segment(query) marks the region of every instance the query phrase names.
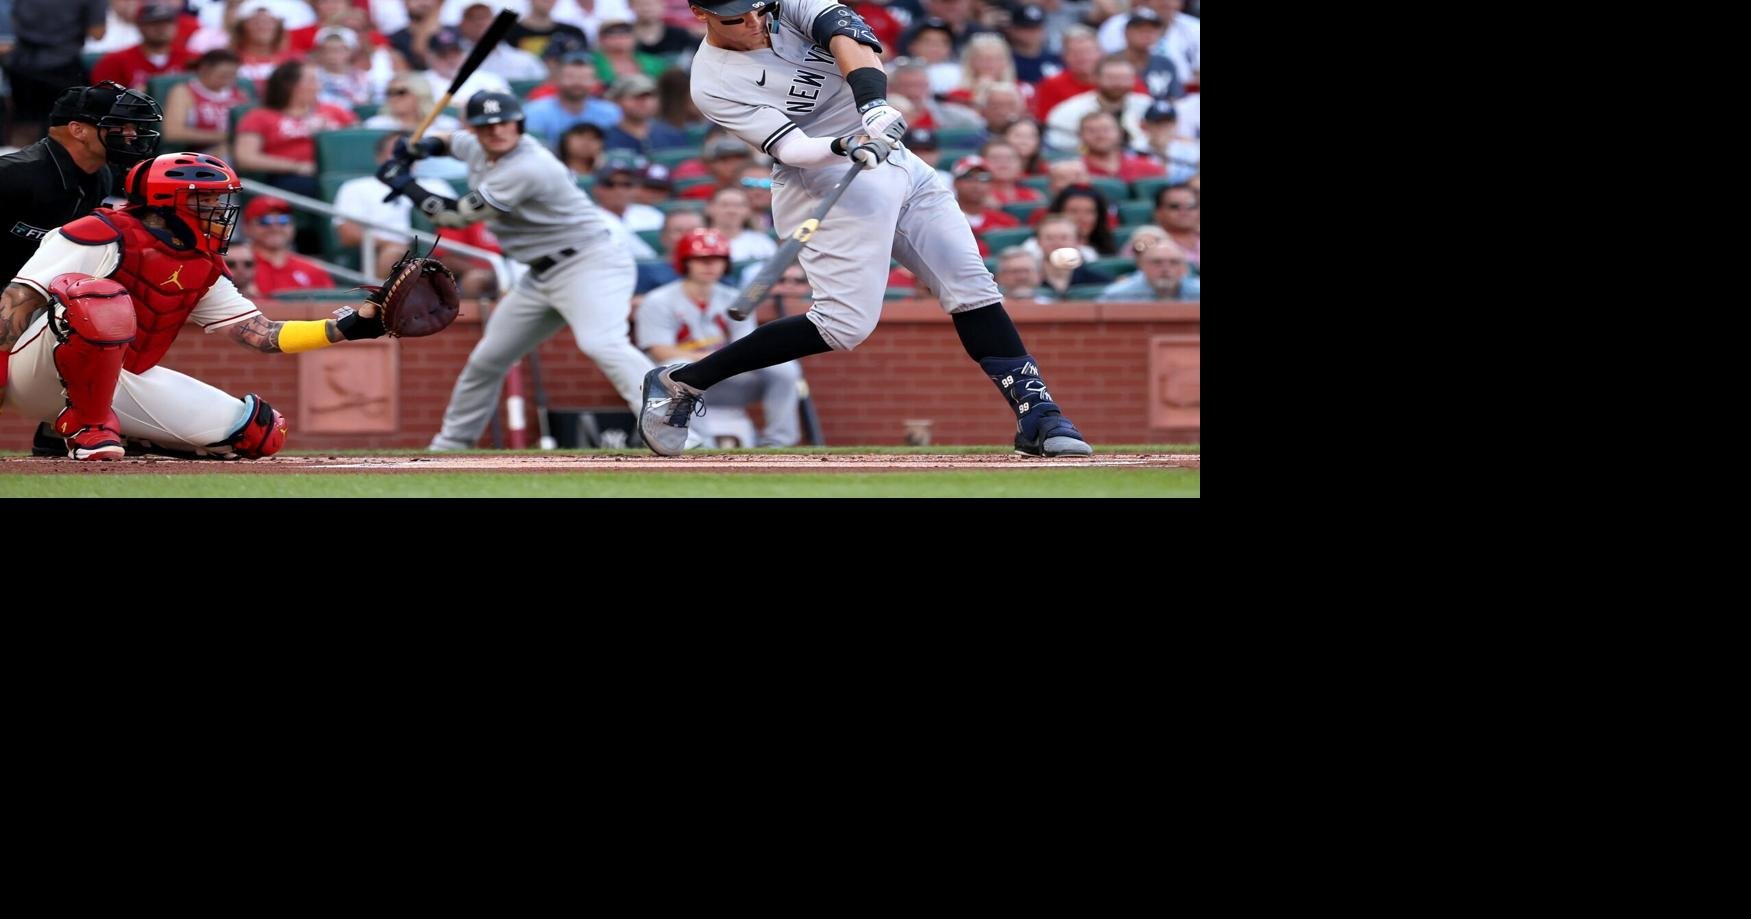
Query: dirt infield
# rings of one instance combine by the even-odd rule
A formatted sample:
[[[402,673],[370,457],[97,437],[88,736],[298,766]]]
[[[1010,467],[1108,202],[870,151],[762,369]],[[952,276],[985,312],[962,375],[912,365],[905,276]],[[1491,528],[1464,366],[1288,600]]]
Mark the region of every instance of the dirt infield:
[[[237,473],[263,475],[345,471],[393,472],[498,472],[521,473],[562,472],[648,472],[663,471],[708,473],[761,472],[854,473],[922,471],[1129,467],[1200,468],[1200,454],[1121,453],[1047,459],[1006,454],[701,454],[670,458],[652,456],[532,453],[501,455],[286,456],[239,462],[183,460],[158,457],[132,457],[110,462],[76,462],[60,458],[0,457],[0,474],[93,475]]]

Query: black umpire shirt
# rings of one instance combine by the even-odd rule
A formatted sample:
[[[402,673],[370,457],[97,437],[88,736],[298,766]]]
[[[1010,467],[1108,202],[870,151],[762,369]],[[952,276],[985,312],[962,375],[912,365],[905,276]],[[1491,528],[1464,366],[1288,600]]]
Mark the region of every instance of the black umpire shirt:
[[[106,164],[93,174],[84,173],[75,163],[70,153],[57,141],[47,137],[23,149],[0,158],[0,245],[0,288],[9,283],[35,252],[42,237],[50,230],[87,215],[100,205],[111,187],[111,168]]]

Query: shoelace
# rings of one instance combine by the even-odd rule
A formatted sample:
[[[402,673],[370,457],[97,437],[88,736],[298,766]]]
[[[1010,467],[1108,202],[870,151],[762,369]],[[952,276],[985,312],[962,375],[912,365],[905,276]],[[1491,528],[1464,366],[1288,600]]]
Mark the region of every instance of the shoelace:
[[[706,413],[706,407],[700,397],[677,392],[672,398],[674,405],[669,415],[667,422],[670,426],[681,427],[687,426],[689,415],[702,416]]]

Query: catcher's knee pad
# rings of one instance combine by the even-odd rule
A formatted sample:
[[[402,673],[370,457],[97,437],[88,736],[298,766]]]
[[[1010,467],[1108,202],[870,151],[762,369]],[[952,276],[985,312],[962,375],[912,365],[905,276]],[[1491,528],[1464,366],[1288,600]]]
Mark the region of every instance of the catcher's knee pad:
[[[67,406],[54,421],[55,433],[70,438],[85,432],[80,438],[80,443],[108,444],[108,436],[98,434],[99,429],[115,433],[114,442],[120,444],[119,425],[111,407],[128,346],[136,334],[135,306],[124,288],[116,282],[78,273],[58,275],[49,286],[50,296],[61,308],[51,310],[48,326],[55,340],[51,356],[66,393]]]
[[[283,416],[255,394],[249,394],[243,399],[249,410],[242,425],[224,440],[208,446],[208,450],[228,457],[259,458],[272,455],[280,450],[287,436],[287,427]]]

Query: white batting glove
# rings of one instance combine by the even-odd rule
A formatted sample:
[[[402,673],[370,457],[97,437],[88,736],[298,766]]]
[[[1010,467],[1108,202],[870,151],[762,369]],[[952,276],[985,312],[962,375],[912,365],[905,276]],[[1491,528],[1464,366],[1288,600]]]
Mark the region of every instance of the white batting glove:
[[[880,105],[863,112],[861,116],[867,134],[874,138],[884,138],[890,147],[900,142],[908,127],[907,123],[901,112],[889,105]]]

